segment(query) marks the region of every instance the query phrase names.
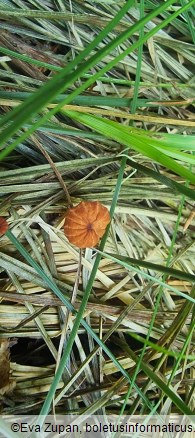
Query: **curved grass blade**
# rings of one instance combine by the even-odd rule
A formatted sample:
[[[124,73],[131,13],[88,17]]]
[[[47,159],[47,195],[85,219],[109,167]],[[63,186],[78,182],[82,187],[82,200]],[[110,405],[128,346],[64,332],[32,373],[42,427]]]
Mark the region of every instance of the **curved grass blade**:
[[[148,157],[154,161],[159,163],[175,172],[177,174],[195,184],[195,175],[183,166],[179,164],[162,152],[160,154],[158,149],[150,145],[145,136],[138,134],[132,133],[131,128],[120,124],[120,123],[98,117],[91,114],[84,114],[73,111],[66,110],[65,113],[71,118],[80,122],[106,137],[112,138],[114,140]]]

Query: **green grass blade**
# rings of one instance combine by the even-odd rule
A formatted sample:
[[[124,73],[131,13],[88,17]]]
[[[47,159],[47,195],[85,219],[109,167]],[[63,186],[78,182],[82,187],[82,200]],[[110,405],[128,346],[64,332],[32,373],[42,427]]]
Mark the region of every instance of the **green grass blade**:
[[[170,169],[179,175],[193,183],[195,183],[195,175],[183,166],[179,164],[175,161],[170,158],[163,152],[159,153],[158,149],[153,147],[146,140],[145,136],[137,135],[131,132],[131,128],[126,126],[121,125],[120,123],[105,119],[92,115],[88,114],[84,114],[72,111],[66,110],[65,113],[71,118],[80,122],[89,127],[97,132],[102,134],[106,137],[112,138],[114,140],[144,155]]]
[[[151,269],[151,270],[160,272],[165,273],[169,276],[171,276],[185,280],[192,282],[195,282],[195,275],[187,273],[187,272],[180,271],[176,269],[171,268],[154,263],[148,262],[149,261],[140,260],[128,257],[115,254],[107,253],[107,255],[109,255],[113,257],[118,260],[123,261],[132,265],[139,266],[141,266],[146,269]]]
[[[113,257],[113,256],[107,253],[100,251],[100,249],[96,251],[99,252],[105,257],[106,257],[111,260],[130,270],[140,273],[143,277],[147,278],[157,283],[165,288],[166,288],[180,296],[184,298],[188,301],[190,301],[193,303],[195,303],[195,299],[190,296],[187,295],[175,288],[153,276],[137,268],[136,267],[135,265],[131,265],[128,263],[124,261],[120,260],[120,259],[117,254],[117,257]]]
[[[170,178],[161,174],[160,172],[157,172],[132,160],[127,156],[128,162],[132,167],[151,177],[160,182],[164,185],[168,187],[169,187],[176,192],[180,193],[194,200],[195,200],[195,191],[189,188],[185,185],[178,183]]]
[[[173,390],[162,380],[157,373],[153,372],[152,368],[147,364],[143,361],[140,362],[140,367],[143,371],[151,380],[151,381],[156,383],[157,387],[159,387],[163,393],[167,395],[167,396],[177,407],[182,413],[188,416],[192,416],[194,414],[193,413],[190,408],[188,408],[181,398],[177,396]],[[137,364],[139,360],[139,359],[133,351],[127,346],[125,346],[125,350],[129,352],[130,356],[135,362]]]
[[[135,333],[131,332],[129,332],[128,335],[133,338],[139,342],[143,343],[146,347],[150,347],[157,352],[165,354],[167,356],[173,357],[177,359],[177,358],[182,360],[184,359],[191,360],[195,360],[195,355],[193,355],[187,354],[187,355],[174,352],[174,351],[167,350],[166,348],[161,346],[156,343],[153,342],[148,339],[146,339],[139,335]]]
[[[24,54],[21,54],[11,50],[4,47],[0,46],[0,53],[7,55],[14,58],[18,59],[36,66],[46,68],[52,71],[61,71],[62,69],[62,67],[56,66],[52,64],[46,63],[45,62],[34,59]]]

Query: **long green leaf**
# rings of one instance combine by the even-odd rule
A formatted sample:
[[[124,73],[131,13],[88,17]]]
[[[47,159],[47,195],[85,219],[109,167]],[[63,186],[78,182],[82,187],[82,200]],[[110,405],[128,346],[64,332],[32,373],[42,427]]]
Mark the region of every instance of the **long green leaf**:
[[[102,134],[106,137],[111,138],[120,143],[143,154],[144,155],[170,169],[179,175],[193,183],[195,183],[195,175],[183,166],[179,164],[175,161],[170,158],[163,152],[159,153],[158,149],[150,145],[150,143],[146,140],[145,136],[138,135],[131,131],[131,128],[120,124],[120,123],[105,119],[89,114],[78,113],[78,112],[66,110],[65,113],[71,118],[80,122],[89,127],[97,132]]]

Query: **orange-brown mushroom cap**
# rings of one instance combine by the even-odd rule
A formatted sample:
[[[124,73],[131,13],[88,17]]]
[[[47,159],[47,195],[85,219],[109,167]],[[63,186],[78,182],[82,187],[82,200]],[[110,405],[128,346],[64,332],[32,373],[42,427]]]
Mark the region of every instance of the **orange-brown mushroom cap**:
[[[110,221],[110,215],[108,209],[99,202],[97,201],[82,201],[76,206],[68,210],[65,217],[64,228],[64,232],[70,243],[71,243],[80,248],[94,247],[98,243],[100,239],[104,234],[107,226]]]
[[[8,229],[9,227],[8,223],[7,222],[5,218],[4,220],[4,218],[0,216],[0,236],[4,235]]]

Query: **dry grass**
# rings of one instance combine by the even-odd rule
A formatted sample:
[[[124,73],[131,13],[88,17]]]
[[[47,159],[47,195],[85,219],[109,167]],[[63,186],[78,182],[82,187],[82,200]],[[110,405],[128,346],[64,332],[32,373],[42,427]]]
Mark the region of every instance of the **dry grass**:
[[[11,231],[39,264],[48,278],[54,279],[66,298],[71,299],[79,262],[79,250],[68,242],[62,230],[67,198],[52,168],[37,146],[41,145],[51,158],[63,178],[74,205],[81,200],[97,199],[109,208],[111,204],[120,166],[121,145],[73,121],[62,113],[58,113],[15,149],[1,164],[0,180],[1,214],[8,219]],[[129,268],[103,255],[98,268],[84,316],[98,337],[108,336],[107,345],[130,376],[134,376],[135,362],[128,349],[129,345],[139,359],[143,348],[142,341],[131,338],[130,333],[138,334],[160,346],[156,348],[147,344],[144,359],[148,358],[153,371],[162,377],[168,386],[171,376],[171,387],[193,412],[194,402],[192,392],[189,400],[194,377],[193,310],[191,305],[182,320],[182,307],[191,304],[185,297],[192,296],[192,282],[168,276],[152,269]],[[75,110],[97,113],[127,126],[132,119],[135,127],[161,133],[192,135],[194,131],[194,80],[193,73],[195,57],[193,40],[190,25],[193,15],[189,10],[147,41],[143,48],[139,87],[136,102],[132,100],[134,95],[138,54],[137,50],[127,56],[110,71],[91,86],[83,95],[84,101],[73,102]],[[52,382],[61,343],[64,350],[75,319],[71,313],[67,321],[67,310],[5,235],[0,238],[0,327],[0,338],[16,342],[11,348],[11,379],[17,383],[13,392],[2,397],[1,413],[38,413]],[[31,93],[55,74],[46,64],[59,68],[74,59],[115,14],[124,3],[120,1],[111,2],[63,2],[59,0],[39,3],[28,1],[16,3],[0,1],[1,46],[45,63],[45,67],[27,63],[2,52],[0,60],[0,102],[1,116],[23,101],[26,93]],[[195,266],[194,232],[195,228],[194,202],[133,168],[127,163],[115,212],[104,252],[147,261],[193,274]],[[119,375],[118,367],[103,352],[99,353],[90,334],[81,325],[75,338],[75,343],[62,379],[58,384],[55,403],[57,412],[73,410],[80,413],[105,407],[108,412],[119,412],[123,404],[129,383]],[[167,395],[146,374],[141,367],[135,380],[143,393],[147,382],[146,395],[151,405],[161,402],[157,410],[180,411],[174,400],[166,405]],[[75,306],[78,310],[86,288],[96,252],[93,248],[82,251],[81,269]],[[182,184],[187,184],[182,178],[147,158],[131,150],[128,155],[135,161],[165,175]],[[135,4],[107,38],[112,38],[139,19],[139,7]],[[122,44],[87,73],[91,75],[139,38],[137,31],[131,39]],[[127,412],[140,413],[142,400],[133,387],[126,405]],[[184,2],[179,2],[145,26],[147,32]],[[69,93],[87,79],[86,75],[69,88]],[[158,3],[145,2],[145,14]],[[136,114],[128,112],[132,102],[136,103]],[[8,7],[16,9],[21,15],[8,14]],[[45,113],[57,103],[53,102],[46,107],[41,114]],[[57,11],[64,13],[58,21],[54,18]],[[114,108],[115,97],[120,98],[121,104]],[[41,15],[26,14],[32,9]],[[44,19],[43,10],[52,14]],[[116,393],[111,392],[120,379]],[[134,403],[138,396],[138,402],[134,411]],[[30,125],[24,124],[22,132]],[[154,311],[156,315],[151,327]]]

